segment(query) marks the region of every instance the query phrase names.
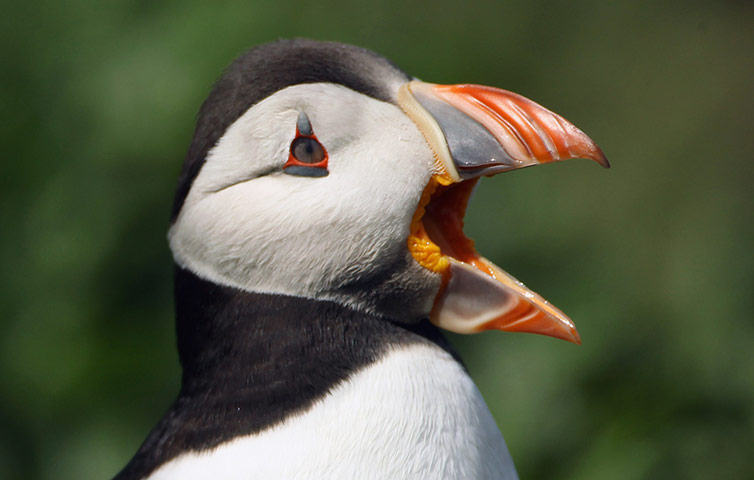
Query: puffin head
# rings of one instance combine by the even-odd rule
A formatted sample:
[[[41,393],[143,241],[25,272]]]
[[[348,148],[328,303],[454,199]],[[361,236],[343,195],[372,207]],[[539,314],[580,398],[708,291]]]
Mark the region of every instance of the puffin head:
[[[183,168],[175,199],[169,241],[177,265],[211,282],[251,292],[273,293],[334,301],[402,323],[415,323],[427,318],[440,327],[463,334],[489,329],[540,333],[579,343],[578,334],[568,317],[499,268],[478,254],[462,230],[464,212],[478,177],[533,165],[572,158],[589,158],[609,166],[598,146],[568,121],[525,98],[508,91],[476,85],[438,85],[420,82],[373,52],[349,45],[288,39],[256,47],[235,60],[216,84],[200,110],[196,131]]]

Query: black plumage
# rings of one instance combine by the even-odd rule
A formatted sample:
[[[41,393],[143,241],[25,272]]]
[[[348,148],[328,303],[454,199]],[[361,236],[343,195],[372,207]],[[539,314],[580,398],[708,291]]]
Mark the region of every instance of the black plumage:
[[[426,320],[412,325],[394,323],[383,317],[367,314],[333,302],[273,294],[252,293],[202,280],[189,271],[176,267],[175,274],[176,313],[179,357],[183,370],[182,385],[178,397],[126,467],[116,476],[114,480],[133,480],[145,477],[161,465],[182,453],[209,449],[236,437],[256,433],[308,408],[336,385],[358,369],[373,362],[392,347],[414,343],[434,343],[449,352],[460,361],[437,328]]]

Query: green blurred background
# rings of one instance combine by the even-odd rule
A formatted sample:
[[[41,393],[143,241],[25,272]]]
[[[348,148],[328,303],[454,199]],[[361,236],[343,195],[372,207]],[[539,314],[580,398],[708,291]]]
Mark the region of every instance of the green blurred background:
[[[107,479],[126,463],[177,392],[179,373],[173,335],[171,287],[172,264],[165,237],[174,184],[193,131],[195,112],[224,66],[249,46],[281,37],[303,36],[354,43],[376,50],[419,78],[440,83],[471,82],[498,86],[524,94],[570,119],[600,144],[614,165],[609,172],[583,160],[518,171],[484,180],[471,205],[466,229],[480,251],[572,316],[584,340],[581,347],[539,336],[495,333],[453,338],[497,419],[523,479],[754,478],[754,225],[753,218],[754,8],[752,2],[477,1],[473,2],[314,2],[168,1],[40,1],[2,3],[0,101],[2,120],[2,185],[0,385],[0,479]]]

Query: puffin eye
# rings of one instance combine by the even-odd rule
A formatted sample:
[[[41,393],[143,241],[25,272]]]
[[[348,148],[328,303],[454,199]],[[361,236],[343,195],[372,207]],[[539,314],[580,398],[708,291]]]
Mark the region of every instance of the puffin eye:
[[[320,177],[328,175],[327,165],[328,157],[326,150],[318,140],[315,135],[308,117],[305,113],[300,112],[297,120],[296,135],[290,146],[288,160],[283,167],[284,173],[301,176]]]
[[[303,137],[299,136],[293,141],[290,148],[290,152],[293,157],[300,162],[307,164],[316,164],[321,162],[325,157],[325,151],[321,144],[316,139],[309,137]]]

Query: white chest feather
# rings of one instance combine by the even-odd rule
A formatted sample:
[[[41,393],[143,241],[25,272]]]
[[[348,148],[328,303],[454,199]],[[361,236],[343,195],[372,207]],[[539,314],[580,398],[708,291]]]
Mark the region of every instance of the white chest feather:
[[[357,373],[337,387],[324,399],[308,411],[260,434],[236,439],[207,452],[184,454],[165,464],[148,478],[155,480],[180,479],[220,479],[237,480],[268,479],[470,479],[516,479],[516,473],[503,439],[479,391],[465,372],[447,353],[435,347],[414,345],[391,352],[378,362]]]

